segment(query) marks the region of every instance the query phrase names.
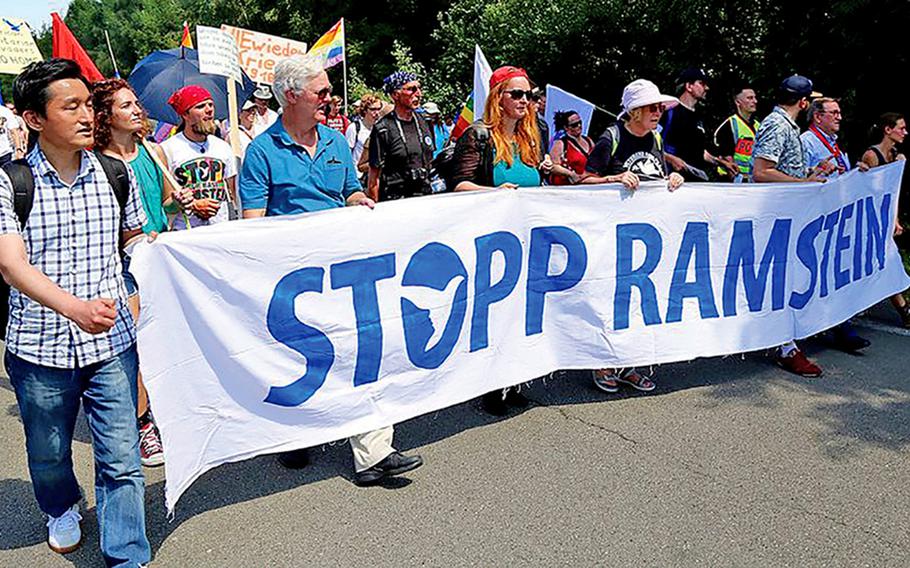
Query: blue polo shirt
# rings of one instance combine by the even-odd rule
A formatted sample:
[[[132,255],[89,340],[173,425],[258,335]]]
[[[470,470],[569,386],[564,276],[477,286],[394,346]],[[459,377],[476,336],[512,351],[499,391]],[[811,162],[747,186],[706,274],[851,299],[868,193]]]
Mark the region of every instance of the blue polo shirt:
[[[314,158],[292,139],[280,119],[253,140],[248,147],[243,162],[239,184],[242,206],[246,209],[266,209],[266,216],[284,215],[323,210],[346,205],[346,198],[355,192],[362,190],[346,140],[340,133],[321,124],[317,124],[318,142]]]

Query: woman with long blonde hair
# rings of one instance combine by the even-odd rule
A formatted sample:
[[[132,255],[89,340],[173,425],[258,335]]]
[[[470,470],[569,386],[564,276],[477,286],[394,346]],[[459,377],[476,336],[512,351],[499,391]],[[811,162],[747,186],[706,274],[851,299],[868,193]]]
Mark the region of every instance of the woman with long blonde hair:
[[[455,163],[453,179],[456,191],[467,191],[492,187],[533,187],[541,185],[541,173],[548,174],[553,164],[544,154],[536,121],[536,113],[530,111],[531,86],[526,70],[506,65],[498,69],[491,76],[489,93],[486,100],[483,119],[471,125],[457,141],[454,158]]]

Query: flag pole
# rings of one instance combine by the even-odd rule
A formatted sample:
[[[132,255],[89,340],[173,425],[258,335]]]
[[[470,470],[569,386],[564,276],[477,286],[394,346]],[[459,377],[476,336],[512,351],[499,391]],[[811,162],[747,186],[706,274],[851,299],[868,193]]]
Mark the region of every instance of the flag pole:
[[[107,46],[112,63],[114,72],[114,78],[120,78],[119,72],[115,58],[112,49],[111,44],[108,32],[105,28],[104,33],[105,37]]]
[[[346,46],[346,35],[344,18],[341,18],[341,30],[344,43],[343,44],[342,60],[343,66],[343,79],[344,101],[344,115],[348,116],[348,96],[346,63],[347,59]]]

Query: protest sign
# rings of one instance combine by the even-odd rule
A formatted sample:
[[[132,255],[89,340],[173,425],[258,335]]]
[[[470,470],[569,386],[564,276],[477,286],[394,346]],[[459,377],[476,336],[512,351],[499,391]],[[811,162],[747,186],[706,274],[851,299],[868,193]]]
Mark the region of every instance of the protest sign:
[[[671,194],[661,182],[650,182],[631,194],[617,185],[484,191],[423,197],[295,216],[247,220],[161,235],[155,243],[140,245],[130,265],[142,291],[139,342],[141,368],[166,450],[166,499],[169,510],[194,480],[213,467],[263,454],[313,446],[386,426],[561,369],[586,369],[657,364],[764,349],[821,332],[910,285],[891,235],[903,166],[900,162],[864,173],[853,171],[827,184],[688,184]]]
[[[43,60],[42,56],[35,42],[28,24],[23,20],[15,18],[8,18],[2,17],[0,21],[0,74],[19,74],[26,65],[33,62]]]
[[[242,82],[242,74],[239,62],[239,52],[237,44],[232,35],[218,28],[202,26],[197,26],[196,30],[197,36],[199,67],[200,72],[228,77],[237,82]]]
[[[271,85],[274,79],[274,67],[281,59],[308,52],[306,43],[236,27],[224,25],[220,28],[230,34],[234,39],[238,47],[240,65],[253,82]]]

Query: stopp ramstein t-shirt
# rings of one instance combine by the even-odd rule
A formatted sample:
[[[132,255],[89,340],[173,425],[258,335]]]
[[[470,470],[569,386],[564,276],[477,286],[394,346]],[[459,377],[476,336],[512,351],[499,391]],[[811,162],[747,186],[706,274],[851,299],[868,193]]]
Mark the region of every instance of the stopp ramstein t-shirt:
[[[175,218],[173,228],[177,230],[186,228],[188,219],[190,227],[213,224],[228,220],[228,193],[227,180],[236,176],[236,163],[230,146],[224,141],[214,136],[208,136],[203,144],[190,141],[182,132],[160,143],[168,162],[168,167],[182,187],[192,190],[195,199],[214,199],[222,203],[217,215],[205,220],[188,213],[178,213]]]

